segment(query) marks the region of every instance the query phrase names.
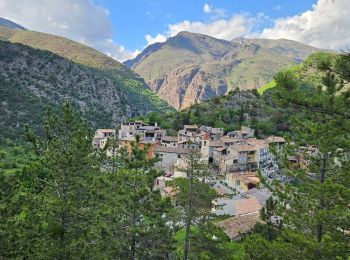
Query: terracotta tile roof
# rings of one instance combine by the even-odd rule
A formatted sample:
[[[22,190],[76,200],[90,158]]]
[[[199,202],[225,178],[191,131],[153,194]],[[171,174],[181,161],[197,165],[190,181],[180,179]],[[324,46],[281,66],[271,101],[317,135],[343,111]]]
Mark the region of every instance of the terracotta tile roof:
[[[248,138],[247,141],[247,143],[251,145],[256,147],[257,148],[268,148],[269,146],[267,142],[266,141],[266,140],[259,139],[253,138]]]
[[[236,217],[231,217],[225,220],[218,222],[218,226],[222,227],[224,231],[229,237],[231,240],[236,239],[242,234],[246,233],[252,229],[255,225],[257,223],[262,222],[258,213],[247,215]]]
[[[236,216],[239,216],[257,212],[262,208],[262,206],[255,197],[252,197],[248,199],[243,199],[238,201],[235,205],[235,212]]]
[[[218,147],[223,146],[223,143],[220,141],[211,141],[209,144],[209,146],[214,147]]]
[[[284,138],[279,136],[271,136],[265,139],[267,143],[271,143],[276,142],[274,143],[278,142],[281,142],[285,143],[286,142]]]
[[[184,154],[188,154],[190,151],[187,149],[180,148],[176,147],[158,146],[154,148],[154,153],[171,153]]]
[[[272,196],[272,192],[265,188],[266,189],[262,189],[254,188],[240,194],[243,197],[248,197],[253,196],[258,200],[260,204],[264,206],[266,205],[266,201]]]
[[[258,184],[260,181],[259,177],[258,177],[254,174],[247,174],[245,175],[237,175],[233,177],[235,178],[233,179],[238,180],[242,182],[247,184],[249,183],[253,183]]]
[[[163,136],[161,139],[161,140],[173,142],[177,142],[178,141],[178,137],[176,136]]]
[[[220,138],[221,141],[226,142],[239,142],[240,140],[241,139],[237,138],[226,136],[224,136]]]
[[[238,145],[234,145],[233,148],[235,150],[239,152],[248,151],[255,151],[256,149],[256,147],[252,145],[244,144],[236,144]]]

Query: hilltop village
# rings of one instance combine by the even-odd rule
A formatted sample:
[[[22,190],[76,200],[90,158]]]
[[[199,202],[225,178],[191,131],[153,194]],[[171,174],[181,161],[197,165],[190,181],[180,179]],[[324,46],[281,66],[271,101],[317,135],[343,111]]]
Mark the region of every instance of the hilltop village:
[[[196,152],[200,154],[202,163],[208,165],[209,174],[205,181],[209,182],[219,196],[214,203],[213,213],[219,216],[223,215],[229,217],[219,223],[231,239],[238,239],[240,234],[248,231],[260,220],[259,211],[265,204],[271,193],[260,181],[258,172],[269,181],[276,179],[282,182],[287,180],[282,173],[270,148],[273,146],[278,153],[286,142],[281,136],[271,136],[264,139],[258,139],[254,137],[254,129],[242,126],[240,130],[225,133],[222,128],[215,128],[208,126],[186,125],[177,132],[177,136],[167,136],[167,130],[160,128],[157,124],[149,125],[140,120],[121,123],[120,130],[108,129],[97,129],[93,141],[93,146],[98,149],[103,149],[109,138],[118,138],[120,147],[131,153],[132,145],[136,140],[136,136],[139,136],[138,148],[147,149],[147,157],[151,159],[156,157],[160,160],[156,163],[156,167],[165,173],[156,179],[154,188],[160,190],[161,195],[170,197],[174,205],[176,205],[176,192],[167,184],[175,178],[186,177],[186,173],[178,170],[186,166],[186,159],[190,153]],[[310,147],[301,147],[298,156],[288,158],[290,165],[296,168],[306,168],[307,162],[303,156],[303,150],[313,151],[317,148]]]

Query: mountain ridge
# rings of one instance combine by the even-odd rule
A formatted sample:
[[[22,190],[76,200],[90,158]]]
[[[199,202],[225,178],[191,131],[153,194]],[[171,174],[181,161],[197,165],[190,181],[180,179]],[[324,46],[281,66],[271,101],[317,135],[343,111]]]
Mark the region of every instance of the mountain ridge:
[[[16,23],[4,18],[0,17],[0,26],[9,28],[14,29],[23,30],[27,30],[26,28]]]
[[[175,36],[171,37],[165,42],[149,46],[135,58],[124,63],[142,77],[152,90],[174,107],[178,109],[184,108],[212,97],[225,94],[234,89],[248,90],[257,88],[271,81],[275,73],[282,69],[299,63],[312,53],[319,51],[319,49],[291,40],[281,39],[277,40],[238,38],[228,41],[201,34],[186,32],[181,32]]]
[[[141,77],[122,64],[108,56],[90,47],[63,37],[40,32],[19,30],[4,27],[0,27],[0,40],[8,41],[14,43],[20,43],[34,48],[52,52],[71,61],[84,66],[98,70],[106,74],[107,77],[111,77],[120,83],[120,86],[126,94],[129,100],[140,112],[145,113],[153,110],[158,111],[165,109],[170,109],[167,103],[153,93]]]
[[[119,83],[92,68],[85,67],[48,51],[39,50],[25,45],[0,40],[0,111],[1,115],[0,130],[0,143],[4,142],[7,138],[15,141],[20,139],[23,125],[28,124],[41,133],[46,108],[51,107],[54,111],[58,111],[60,106],[67,101],[89,121],[91,127],[114,127],[119,123],[134,115],[142,114],[127,98]]]

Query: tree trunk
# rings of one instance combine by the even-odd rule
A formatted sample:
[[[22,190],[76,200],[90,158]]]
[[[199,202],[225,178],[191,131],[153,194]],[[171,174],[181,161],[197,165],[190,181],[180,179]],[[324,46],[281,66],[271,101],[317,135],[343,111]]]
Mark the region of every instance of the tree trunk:
[[[322,160],[322,166],[321,170],[320,179],[321,187],[323,183],[324,183],[326,175],[326,171],[327,155],[325,155]],[[317,242],[321,242],[323,234],[323,225],[320,221],[316,226],[316,236]],[[322,190],[320,193],[319,204],[321,210],[323,210],[324,206],[324,198]]]
[[[65,259],[65,242],[66,226],[67,206],[67,187],[68,185],[67,174],[68,173],[64,172],[64,180],[62,193],[63,199],[63,210],[61,214],[60,221],[60,252],[59,259]]]
[[[131,252],[130,259],[133,260],[136,258],[136,241],[134,232],[136,223],[136,207],[135,203],[136,185],[136,181],[137,173],[134,177],[133,190],[133,201],[132,218],[132,225],[133,231],[131,241]]]
[[[194,165],[194,161],[193,154],[191,154],[191,165],[190,176],[188,176],[190,181],[189,190],[188,210],[188,212],[186,218],[185,236],[184,247],[184,252],[183,259],[185,260],[189,259],[188,258],[190,247],[190,230],[192,219],[192,215],[191,217],[192,211],[192,195],[193,191]]]

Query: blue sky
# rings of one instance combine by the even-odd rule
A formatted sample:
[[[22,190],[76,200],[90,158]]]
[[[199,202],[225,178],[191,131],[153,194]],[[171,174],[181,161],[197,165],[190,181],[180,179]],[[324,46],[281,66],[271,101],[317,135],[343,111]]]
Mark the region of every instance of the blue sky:
[[[153,36],[167,30],[167,25],[178,23],[185,20],[193,21],[208,22],[212,21],[211,15],[203,11],[203,8],[206,3],[213,8],[222,9],[226,11],[226,18],[231,15],[243,13],[248,14],[254,17],[259,13],[263,13],[270,18],[263,21],[255,26],[255,30],[259,31],[266,27],[273,25],[273,20],[277,18],[297,15],[310,9],[318,1],[314,0],[291,0],[287,1],[275,0],[223,0],[219,1],[177,0],[129,0],[123,1],[101,0],[95,0],[94,3],[108,9],[110,13],[109,18],[113,25],[113,38],[115,42],[124,46],[131,50],[138,49],[142,49],[147,42],[143,37],[148,34]]]
[[[0,0],[0,16],[18,23],[28,29],[63,36],[90,46],[106,54],[119,61],[123,61],[134,57],[147,46],[155,42],[161,42],[183,30],[210,35],[217,38],[229,40],[238,37],[249,37],[273,39],[286,38],[316,47],[337,50],[350,50],[350,0],[203,0],[39,0]]]

